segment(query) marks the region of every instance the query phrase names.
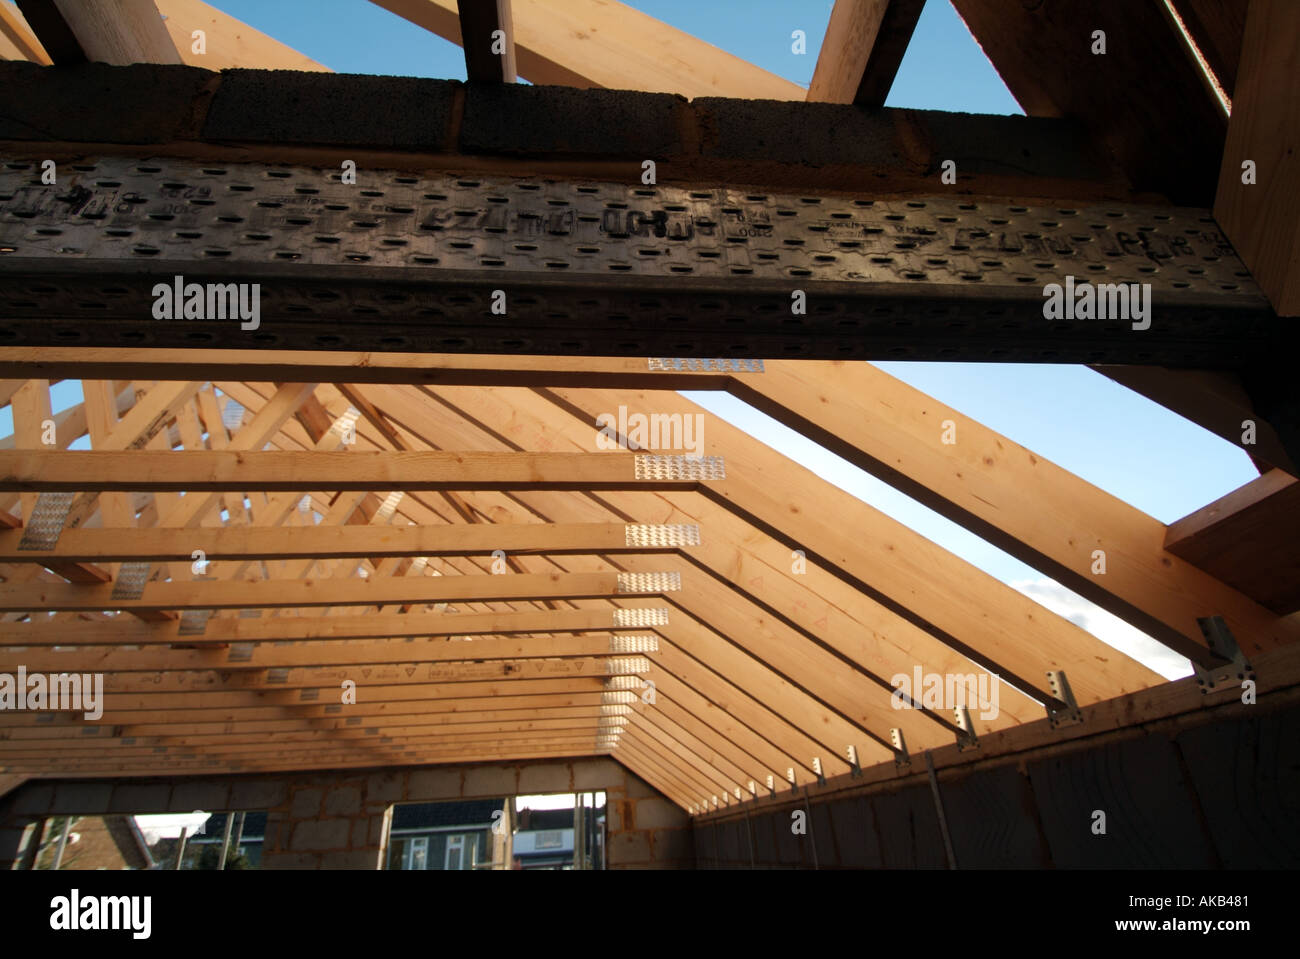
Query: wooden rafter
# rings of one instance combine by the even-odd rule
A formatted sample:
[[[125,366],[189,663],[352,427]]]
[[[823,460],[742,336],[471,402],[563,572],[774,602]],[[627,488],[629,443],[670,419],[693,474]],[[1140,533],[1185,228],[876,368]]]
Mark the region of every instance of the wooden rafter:
[[[883,106],[926,0],[836,0],[807,95],[807,100],[837,103],[851,103],[870,108]]]
[[[120,65],[136,63],[180,63],[181,59],[153,0],[99,0],[95,3],[85,3],[74,0],[18,0],[19,8],[56,65],[98,62]]]
[[[762,99],[803,100],[806,92],[800,87],[626,5],[610,0],[512,0],[511,7],[518,73],[532,83],[676,93],[691,98],[703,96],[732,96]],[[458,0],[371,0],[378,5],[452,42],[462,44]]]

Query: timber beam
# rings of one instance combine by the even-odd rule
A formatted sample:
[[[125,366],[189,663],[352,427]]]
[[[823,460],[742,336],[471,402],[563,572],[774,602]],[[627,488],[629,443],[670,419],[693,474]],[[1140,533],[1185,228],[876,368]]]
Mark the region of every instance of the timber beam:
[[[271,608],[428,604],[444,602],[614,598],[629,594],[654,595],[680,589],[680,575],[675,573],[610,573],[418,576],[307,580],[148,582],[135,597],[109,584],[92,585],[49,582],[0,584],[0,611],[27,612],[35,610],[70,611]]]
[[[692,488],[702,481],[726,478],[722,457],[694,458],[685,455],[616,452],[570,453],[327,451],[134,450],[128,451],[0,451],[0,491],[156,491],[207,492],[343,490],[372,490],[651,489],[664,485]]]
[[[598,609],[555,609],[502,613],[410,613],[397,615],[272,617],[267,619],[217,618],[209,620],[201,636],[179,636],[177,621],[146,623],[137,620],[0,623],[0,646],[44,647],[49,646],[151,645],[224,643],[283,642],[297,640],[339,640],[533,633],[571,634],[652,627],[667,622],[669,613],[666,607],[612,608]]]

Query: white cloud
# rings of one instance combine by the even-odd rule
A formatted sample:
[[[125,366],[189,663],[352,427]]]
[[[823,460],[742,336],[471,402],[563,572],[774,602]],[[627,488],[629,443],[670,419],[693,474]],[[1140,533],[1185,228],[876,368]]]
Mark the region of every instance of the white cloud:
[[[1180,679],[1192,674],[1190,661],[1124,621],[1048,578],[1013,581],[1010,585],[1035,601],[1086,630],[1113,648],[1124,653],[1168,679]]]

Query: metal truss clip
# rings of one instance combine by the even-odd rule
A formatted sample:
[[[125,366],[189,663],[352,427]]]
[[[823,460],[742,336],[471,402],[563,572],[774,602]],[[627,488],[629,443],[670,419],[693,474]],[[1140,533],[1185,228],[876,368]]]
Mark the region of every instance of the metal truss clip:
[[[899,728],[890,728],[890,735],[894,753],[896,767],[901,770],[911,767],[911,760],[907,749],[903,731]]]
[[[1206,668],[1193,660],[1191,664],[1203,695],[1222,692],[1227,689],[1240,688],[1241,683],[1256,680],[1255,672],[1236,642],[1224,619],[1217,615],[1196,620],[1212,652],[1230,662]]]
[[[969,709],[963,705],[954,709],[955,720],[958,730],[956,739],[959,750],[963,752],[979,748],[978,738],[975,732]]]
[[[1064,670],[1048,670],[1047,675],[1052,695],[1064,705],[1055,707],[1049,702],[1046,707],[1050,724],[1054,729],[1083,723],[1083,718]]]

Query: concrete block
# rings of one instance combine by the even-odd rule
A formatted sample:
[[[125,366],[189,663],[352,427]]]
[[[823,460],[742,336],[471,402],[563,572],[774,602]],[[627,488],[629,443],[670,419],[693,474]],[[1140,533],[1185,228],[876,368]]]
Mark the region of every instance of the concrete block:
[[[466,85],[465,109],[460,131],[459,150],[466,154],[568,155],[660,161],[685,154],[680,131],[682,122],[690,120],[685,101],[676,95],[615,90],[507,84],[483,85]]]
[[[750,824],[753,832],[756,862],[761,864],[774,865],[778,864],[778,858],[774,827],[775,820],[771,814],[751,816]]]
[[[208,98],[207,91],[218,82],[217,73],[181,65],[141,64],[117,67],[96,63],[75,66],[43,67],[26,62],[0,61],[0,88],[5,90],[6,106],[0,118],[0,139],[152,144],[191,136]]]
[[[341,786],[328,791],[325,795],[324,809],[327,815],[355,815],[361,811],[361,789],[354,786]]]
[[[1292,708],[1243,719],[1224,720],[1180,731],[1176,741],[1188,768],[1209,832],[1225,869],[1264,868],[1296,868],[1300,863],[1300,711]]]
[[[616,868],[629,863],[645,863],[651,860],[648,834],[640,831],[626,831],[618,833],[612,833],[608,836],[607,861],[610,868]]]
[[[402,800],[406,787],[406,772],[394,772],[373,773],[366,781],[365,798],[367,804],[383,803],[388,804]]]
[[[264,853],[259,867],[264,870],[299,869],[304,870],[320,868],[320,854],[314,853],[282,853],[268,854]]]
[[[666,799],[653,797],[636,800],[635,813],[636,826],[643,829],[666,828],[681,828],[689,823],[689,816],[677,806]]]
[[[828,803],[831,817],[831,827],[834,833],[841,866],[847,868],[879,868],[882,862],[879,844],[870,808],[861,797],[849,797]]]
[[[12,798],[13,806],[11,811],[15,814],[43,815],[49,811],[54,795],[54,786],[50,784],[28,783],[18,789]]]
[[[969,772],[961,777],[941,780],[940,787],[948,828],[959,868],[995,869],[1000,868],[1045,868],[1049,866],[1048,850],[1040,835],[1027,781],[1016,767],[1008,765]]]
[[[298,822],[294,824],[291,847],[295,851],[302,851],[344,849],[348,848],[352,822],[346,819],[327,819]]]
[[[409,774],[406,800],[413,802],[423,802],[441,799],[459,798],[462,794],[462,769],[456,768],[437,768],[413,771]]]
[[[694,839],[691,828],[679,828],[677,829],[658,829],[651,832],[651,845],[653,861],[663,863],[689,861],[694,861]],[[743,865],[748,866],[747,846]]]
[[[224,811],[232,808],[229,804],[229,796],[230,788],[229,784],[207,781],[179,782],[172,787],[171,805],[170,810],[176,812],[187,812],[197,809],[207,811],[213,810]]]
[[[244,811],[262,811],[278,806],[288,801],[288,783],[284,780],[256,780],[233,783],[231,789],[230,802],[233,809]]]
[[[626,800],[613,800],[607,793],[606,804],[606,818],[607,828],[612,832],[635,828],[635,824],[633,808],[633,802]]]
[[[511,766],[470,767],[464,771],[464,798],[493,798],[518,794],[522,791],[517,788],[517,769]]]
[[[368,870],[378,870],[381,864],[379,849],[370,849],[352,850],[321,853],[319,869]]]
[[[356,849],[365,849],[369,844],[369,819],[365,817],[358,817],[352,820],[352,826],[350,844],[351,848]]]
[[[1213,853],[1190,800],[1189,786],[1183,776],[1173,744],[1164,736],[1150,735],[1143,738],[1110,743],[1088,750],[1050,757],[1026,764],[1053,865],[1059,868],[1211,868]],[[1099,810],[1106,814],[1106,834],[1092,834],[1093,813]]]
[[[948,860],[929,784],[922,786],[912,786],[893,793],[882,793],[871,796],[869,801],[873,814],[876,818],[882,847],[882,863],[885,868],[947,868]]]
[[[815,863],[818,868],[834,868],[840,866],[840,859],[835,840],[828,803],[812,804],[809,819],[809,834],[816,854]]]
[[[791,815],[795,810],[774,811],[771,817],[771,823],[776,842],[776,860],[782,868],[800,868],[806,859],[811,865],[811,853],[806,847],[811,842],[807,833],[797,834],[791,830],[796,820]]]
[[[50,809],[51,814],[72,814],[101,815],[108,810],[113,788],[111,783],[69,783],[56,786],[54,799]]]
[[[638,799],[647,798],[662,798],[662,794],[635,775],[627,772],[625,792],[628,798]]]
[[[137,814],[166,812],[170,809],[171,787],[166,784],[151,784],[119,783],[114,789],[110,801],[110,812]]]
[[[700,131],[702,156],[710,158],[807,164],[811,166],[833,165],[900,166],[908,160],[893,119],[883,115],[888,111],[870,111],[850,105],[718,98],[698,98],[691,103]]]
[[[324,795],[323,790],[316,788],[300,788],[293,791],[290,809],[290,816],[294,819],[310,819],[319,817]]]
[[[964,174],[1059,177],[1086,180],[1105,176],[1105,169],[1096,149],[1081,126],[1061,119],[1018,116],[994,116],[926,110],[896,111],[908,119],[937,160],[954,160],[959,178]]]
[[[572,782],[572,773],[569,764],[561,762],[525,765],[519,769],[518,790],[521,794],[537,794],[575,792]]]
[[[573,771],[573,791],[599,791],[624,786],[624,776],[622,767],[609,759],[576,760],[570,764]]]
[[[231,70],[222,73],[221,83],[208,111],[202,138],[212,140],[331,145],[441,153],[449,152],[452,107],[460,82],[419,78],[359,75],[330,75],[293,71]]]

